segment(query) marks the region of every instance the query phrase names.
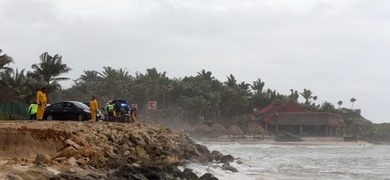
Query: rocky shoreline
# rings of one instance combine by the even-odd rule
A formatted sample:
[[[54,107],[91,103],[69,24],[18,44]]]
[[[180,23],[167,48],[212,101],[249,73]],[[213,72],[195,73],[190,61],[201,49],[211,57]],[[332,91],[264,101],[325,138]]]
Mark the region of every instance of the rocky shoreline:
[[[224,155],[216,151],[211,152],[203,145],[198,144],[187,136],[162,126],[147,124],[133,124],[101,122],[97,123],[64,121],[1,121],[0,126],[0,179],[7,179],[82,179],[205,179],[219,179],[208,173],[198,176],[190,169],[186,168],[187,163],[198,163],[206,166],[212,162],[220,162],[224,170],[235,171],[237,170],[228,163],[235,161],[231,155]]]

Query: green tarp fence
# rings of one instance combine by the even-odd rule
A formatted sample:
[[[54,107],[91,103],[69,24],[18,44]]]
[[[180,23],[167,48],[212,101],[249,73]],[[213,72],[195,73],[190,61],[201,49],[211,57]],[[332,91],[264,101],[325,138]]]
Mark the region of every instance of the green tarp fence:
[[[28,110],[29,105],[25,103],[21,102],[11,102],[3,103],[5,102],[0,102],[0,120],[25,120],[29,119],[29,115]]]

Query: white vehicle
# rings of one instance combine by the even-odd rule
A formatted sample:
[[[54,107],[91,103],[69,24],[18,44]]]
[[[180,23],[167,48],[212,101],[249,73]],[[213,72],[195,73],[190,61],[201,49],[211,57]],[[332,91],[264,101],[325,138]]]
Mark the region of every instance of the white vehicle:
[[[103,122],[104,118],[104,114],[100,111],[102,110],[97,110],[97,120],[102,120]]]

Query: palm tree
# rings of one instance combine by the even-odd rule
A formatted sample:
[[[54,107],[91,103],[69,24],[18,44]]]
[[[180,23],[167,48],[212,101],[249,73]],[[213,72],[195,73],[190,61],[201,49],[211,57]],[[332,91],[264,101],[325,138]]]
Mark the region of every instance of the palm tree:
[[[237,81],[235,78],[231,73],[230,76],[226,77],[229,79],[225,82],[224,81],[225,86],[221,89],[221,94],[223,98],[221,104],[223,104],[224,113],[224,117],[228,120],[232,120],[231,119],[235,120],[236,117],[239,112],[251,112],[250,107],[251,107],[249,99],[249,98],[251,94],[249,87],[251,85],[244,82],[237,84],[236,85]]]
[[[101,84],[104,89],[105,94],[108,94],[107,100],[112,99],[114,99],[116,95],[115,93],[117,88],[119,88],[120,84],[119,83],[119,75],[117,71],[111,67],[103,67],[104,69],[104,71],[100,73],[99,71],[99,75],[101,78]]]
[[[61,75],[65,73],[67,73],[72,69],[66,66],[68,65],[62,63],[62,56],[61,56],[57,54],[56,55],[52,57],[46,52],[39,56],[41,57],[40,58],[41,62],[37,64],[34,64],[30,67],[34,70],[31,73],[30,70],[27,74],[28,76],[33,78],[39,81],[43,80],[45,84],[46,82],[47,88],[46,93],[48,94],[56,90],[57,89],[61,88],[61,87],[58,82],[59,81],[69,80],[69,78],[63,77],[58,77]]]
[[[235,91],[234,91],[228,87],[225,87],[221,93],[222,97],[222,102],[220,103],[222,107],[221,109],[224,117],[228,119],[231,119],[233,115],[234,107],[236,96],[236,95]]]
[[[123,78],[124,92],[124,98],[131,100],[135,103],[134,97],[137,89],[139,85],[136,82],[134,77],[130,75],[128,75]]]
[[[166,72],[161,73],[157,71],[156,67],[151,69],[147,69],[147,73],[145,75],[141,74],[139,75],[140,77],[140,82],[147,90],[150,93],[153,100],[157,101],[159,97],[163,94],[164,88],[168,85],[167,81]]]
[[[93,83],[101,79],[101,77],[99,77],[99,73],[96,71],[95,70],[87,71],[84,70],[84,74],[81,75],[80,78],[76,79],[76,81],[81,81],[87,83]]]
[[[305,104],[309,104],[309,100],[313,97],[312,94],[313,94],[312,91],[305,88],[303,92],[299,94],[305,99]]]
[[[102,78],[100,77],[98,72],[93,70],[91,71],[85,71],[84,69],[84,74],[81,75],[80,78],[76,79],[75,82],[78,88],[81,92],[84,92],[85,97],[88,97],[88,99],[93,95],[100,97],[102,93],[100,93],[102,88],[100,87],[99,83],[100,83]]]
[[[0,74],[0,83],[1,99],[4,101],[9,101],[17,99],[22,99],[28,95],[31,95],[31,91],[27,91],[28,82],[29,82],[24,73],[24,68],[23,70],[19,72],[16,68],[16,72],[8,71],[5,72]]]
[[[336,113],[336,109],[335,109],[334,105],[326,101],[321,105],[320,110],[322,112]]]
[[[210,82],[216,78],[212,77],[212,72],[208,71],[207,72],[203,69],[201,72],[197,72],[198,75],[196,76],[202,79],[203,81]]]
[[[192,106],[193,106],[196,111],[196,114],[198,118],[198,120],[202,120],[201,119],[203,116],[204,111],[209,108],[210,108],[210,104],[207,100],[202,97],[204,96],[197,96],[195,97],[190,99],[190,102]]]
[[[134,80],[132,76],[130,75],[129,74],[127,70],[121,68],[118,70],[116,70],[118,77],[118,84],[119,84],[118,88],[115,89],[115,93],[117,97],[128,98],[130,98],[125,95],[130,94],[130,95],[133,93],[129,93],[127,88],[130,83],[131,85]]]
[[[219,111],[219,107],[222,100],[222,96],[221,96],[220,92],[216,91],[212,92],[211,92],[207,94],[207,98],[209,101],[209,105],[210,103],[211,110],[213,114],[213,123],[215,122],[217,115],[218,117],[220,113]]]
[[[167,123],[174,123],[175,126],[178,123],[176,118],[183,112],[183,109],[181,107],[177,106],[168,106],[168,107],[164,109],[164,113],[163,114],[164,118],[169,122]]]
[[[290,89],[291,95],[290,93],[289,99],[290,99],[295,102],[297,102],[299,97],[298,91],[296,89],[294,92],[294,89]]]
[[[337,104],[339,105],[339,110],[340,108],[340,107],[343,103],[343,101],[339,100]]]
[[[314,100],[313,104],[315,104],[315,101],[319,98],[317,96],[313,96],[313,102]]]
[[[253,81],[253,85],[251,85],[252,90],[254,91],[254,95],[261,95],[263,93],[263,89],[265,84],[265,82],[261,81],[261,79],[259,78],[255,81]]]
[[[252,111],[251,105],[250,104],[249,97],[251,96],[251,92],[249,88],[250,86],[250,84],[245,84],[247,83],[243,82],[242,83],[238,85],[238,89],[236,91],[236,97],[235,106],[237,106],[235,109],[235,116],[236,116],[241,113],[251,113]]]
[[[356,100],[355,98],[351,98],[350,101],[352,104],[351,109],[353,109],[353,105]]]
[[[229,79],[225,82],[225,86],[226,84],[229,88],[233,89],[236,89],[237,87],[237,81],[235,77],[231,74],[229,75],[231,76],[226,77]]]
[[[14,62],[12,58],[13,57],[11,57],[6,54],[1,55],[2,51],[0,48],[0,69],[3,69],[7,71],[12,71],[12,68],[8,67],[4,67],[7,65],[13,62]]]

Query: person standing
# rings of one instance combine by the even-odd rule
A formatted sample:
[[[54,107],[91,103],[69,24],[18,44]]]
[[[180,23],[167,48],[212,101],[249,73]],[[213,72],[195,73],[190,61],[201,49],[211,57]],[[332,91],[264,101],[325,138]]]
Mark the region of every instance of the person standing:
[[[125,122],[126,124],[129,120],[130,123],[130,110],[129,105],[126,105],[124,108],[124,114]]]
[[[134,104],[130,111],[131,121],[131,123],[136,123],[136,118],[135,120],[136,116],[136,107]]]
[[[30,120],[36,120],[36,115],[38,107],[38,105],[34,100],[33,103],[31,103],[28,109],[28,111],[30,115]]]
[[[121,118],[121,115],[122,111],[119,101],[116,101],[116,104],[114,106],[114,112],[116,117],[116,121],[117,123],[119,119],[120,122]]]
[[[112,102],[109,102],[107,106],[106,112],[107,112],[108,117],[108,121],[113,121],[114,113],[114,104],[113,106]]]
[[[90,109],[93,123],[94,122],[96,122],[97,117],[98,103],[95,97],[96,96],[92,96],[92,99],[90,103]]]
[[[36,116],[36,119],[39,120],[43,120],[44,111],[46,106],[47,101],[46,96],[46,89],[44,86],[42,89],[37,92],[36,102],[38,105]]]

